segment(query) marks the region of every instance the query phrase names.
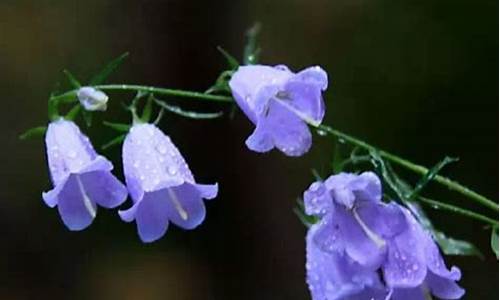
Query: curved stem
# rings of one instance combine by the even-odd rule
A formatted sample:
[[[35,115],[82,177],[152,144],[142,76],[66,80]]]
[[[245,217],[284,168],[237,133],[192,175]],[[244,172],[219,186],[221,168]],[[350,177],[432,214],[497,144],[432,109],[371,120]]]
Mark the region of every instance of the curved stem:
[[[494,226],[498,226],[498,221],[492,219],[488,217],[472,211],[468,210],[452,205],[440,202],[435,200],[420,196],[418,197],[419,201],[436,209],[441,209],[446,210],[472,218],[489,224]]]
[[[424,175],[428,173],[429,169],[423,166],[415,164],[398,156],[379,149],[369,144],[354,137],[337,130],[325,125],[319,125],[317,128],[346,141],[352,144],[370,151],[376,151],[384,158],[419,174]],[[437,174],[433,179],[433,180],[447,187],[451,190],[458,192],[475,201],[493,210],[498,211],[498,204],[485,196],[479,194],[455,181]]]

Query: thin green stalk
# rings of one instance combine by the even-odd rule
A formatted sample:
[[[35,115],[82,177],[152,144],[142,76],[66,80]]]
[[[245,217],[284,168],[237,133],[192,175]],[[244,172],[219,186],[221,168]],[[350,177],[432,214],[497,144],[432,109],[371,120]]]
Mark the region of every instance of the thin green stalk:
[[[92,87],[101,90],[133,91],[137,91],[158,94],[156,95],[161,95],[182,97],[220,102],[231,102],[233,101],[232,97],[228,96],[220,95],[206,94],[199,92],[188,91],[184,90],[161,88],[149,86],[136,85],[122,84],[109,84],[105,85],[96,85]],[[52,97],[50,101],[59,101],[66,98],[69,98],[76,95],[77,90],[72,90],[58,96]]]
[[[437,209],[441,209],[466,216],[475,219],[489,224],[494,226],[498,226],[498,221],[492,219],[488,217],[472,211],[468,210],[452,205],[444,203],[424,197],[418,196],[419,201],[432,207]]]
[[[423,166],[415,164],[409,161],[388,152],[379,149],[369,144],[354,137],[337,130],[325,125],[319,125],[317,128],[346,141],[352,144],[363,148],[370,151],[376,151],[384,158],[419,174],[424,175],[428,173],[429,169]],[[475,201],[493,210],[498,211],[498,204],[490,199],[477,193],[455,181],[437,174],[433,180],[447,187],[451,190],[458,192]]]
[[[198,99],[205,100],[221,102],[232,102],[233,98],[229,96],[218,95],[206,94],[200,92],[196,92],[183,90],[162,88],[147,86],[138,85],[114,84],[108,85],[101,85],[93,86],[97,89],[104,90],[128,90],[139,91],[157,94],[158,95],[165,95]]]

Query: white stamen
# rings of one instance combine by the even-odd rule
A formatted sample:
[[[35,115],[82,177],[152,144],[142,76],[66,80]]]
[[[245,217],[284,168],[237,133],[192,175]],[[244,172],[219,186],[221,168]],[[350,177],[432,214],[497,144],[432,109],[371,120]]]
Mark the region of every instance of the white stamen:
[[[89,213],[92,217],[93,218],[95,218],[96,214],[96,212],[95,208],[92,203],[84,188],[80,178],[77,174],[76,176],[76,179],[81,193],[83,198],[84,205]]]
[[[282,105],[287,109],[295,114],[304,121],[309,124],[315,127],[318,127],[321,123],[322,122],[312,119],[308,116],[302,112],[298,110],[289,104],[285,101],[278,98],[274,98],[277,102],[278,103]]]
[[[363,221],[358,214],[355,208],[352,211],[355,218],[360,225],[363,230],[368,237],[369,238],[375,243],[378,248],[383,248],[386,244],[385,240],[384,240],[371,230]]]
[[[188,219],[188,215],[186,211],[185,211],[175,193],[172,189],[169,188],[167,189],[170,197],[176,209],[183,220],[187,220]]]

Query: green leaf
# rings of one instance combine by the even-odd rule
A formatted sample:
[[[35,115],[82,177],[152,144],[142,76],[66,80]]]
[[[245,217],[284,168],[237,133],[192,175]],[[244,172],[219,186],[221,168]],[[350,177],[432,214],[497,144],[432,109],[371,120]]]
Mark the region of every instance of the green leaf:
[[[105,144],[100,148],[103,150],[105,150],[109,148],[122,142],[125,138],[126,134],[123,134],[116,137],[109,142]]]
[[[127,124],[120,123],[116,123],[105,121],[103,121],[103,125],[104,125],[115,130],[119,132],[128,132],[130,129],[131,125]]]
[[[409,196],[410,199],[414,199],[423,189],[429,182],[433,180],[436,175],[447,165],[454,162],[458,161],[458,158],[452,158],[447,156],[442,160],[430,169],[429,170],[421,179],[417,184],[415,188],[411,194]]]
[[[499,240],[498,226],[497,228],[496,226],[492,228],[491,239],[491,247],[497,258],[498,260],[499,256]]]
[[[19,136],[19,139],[23,140],[30,139],[35,137],[39,137],[44,135],[47,129],[47,127],[45,126],[40,126],[36,127],[29,129],[23,133]]]
[[[235,58],[226,51],[220,46],[218,46],[217,49],[226,59],[227,63],[231,70],[235,70],[239,67],[239,63],[236,58]]]
[[[77,104],[68,112],[64,118],[68,120],[74,121],[77,116],[81,109],[81,108],[80,104]]]
[[[66,76],[69,82],[73,88],[77,89],[81,87],[81,85],[80,83],[68,70],[64,69],[63,72]]]
[[[217,79],[214,85],[210,87],[206,92],[205,90],[205,94],[210,94],[214,93],[221,92],[231,93],[231,90],[229,86],[229,81],[231,77],[234,73],[235,72],[231,70],[227,70],[223,72],[222,72]]]
[[[152,104],[154,99],[152,94],[150,94],[143,109],[143,111],[140,119],[141,119],[142,122],[149,123],[150,119],[151,119],[152,109]]]
[[[453,255],[472,256],[476,256],[482,259],[484,256],[477,247],[468,241],[460,240],[447,236],[442,232],[434,229],[433,234],[434,238],[438,244],[445,255]]]
[[[90,127],[92,124],[92,116],[93,116],[91,112],[86,110],[82,110],[82,115],[84,120],[87,127]]]
[[[244,58],[243,60],[245,65],[253,65],[258,63],[259,59],[260,52],[260,48],[258,48],[257,41],[258,36],[260,32],[261,27],[260,23],[256,23],[246,32],[247,42],[244,49]]]
[[[109,76],[109,75],[121,65],[125,59],[129,54],[130,53],[126,52],[111,61],[97,74],[90,80],[89,85],[98,85],[103,83]]]
[[[184,110],[177,106],[174,106],[170,105],[163,101],[155,98],[155,102],[161,107],[168,111],[179,115],[187,118],[196,119],[213,119],[221,117],[223,114],[223,112],[209,113],[202,113]]]

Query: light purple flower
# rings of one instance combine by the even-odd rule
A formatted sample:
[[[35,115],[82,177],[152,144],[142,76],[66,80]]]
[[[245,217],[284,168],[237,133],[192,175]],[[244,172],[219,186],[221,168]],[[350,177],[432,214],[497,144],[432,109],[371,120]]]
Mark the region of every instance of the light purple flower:
[[[216,197],[218,190],[217,184],[209,185],[197,184],[189,168],[178,150],[169,138],[153,124],[137,124],[131,128],[123,144],[123,165],[128,190],[134,203],[132,207],[124,211],[118,211],[122,219],[127,222],[136,221],[139,236],[143,242],[152,242],[162,237],[166,232],[170,221],[185,229],[192,229],[201,224],[205,217],[205,207],[202,199],[212,199]]]
[[[127,190],[123,184],[112,175],[113,166],[106,158],[97,154],[88,139],[73,122],[60,119],[49,124],[45,138],[49,168],[54,189],[42,195],[45,202],[49,207],[57,206],[61,217],[65,225],[71,230],[82,230],[91,224],[97,213],[97,204],[107,208],[113,208],[124,202],[127,196]]]
[[[447,269],[437,247],[430,234],[423,229],[408,210],[395,203],[384,204],[381,200],[381,182],[374,173],[366,172],[359,175],[343,173],[329,177],[325,182],[314,182],[304,194],[305,209],[307,214],[314,215],[322,219],[312,226],[308,234],[307,243],[308,254],[307,261],[323,261],[320,265],[330,264],[328,268],[322,268],[312,271],[308,269],[308,283],[316,275],[316,285],[309,284],[312,294],[327,295],[325,280],[329,280],[340,292],[344,290],[353,295],[358,291],[363,291],[369,299],[373,293],[382,296],[378,283],[370,284],[365,278],[374,272],[381,272],[388,292],[387,297],[394,300],[417,299],[424,300],[430,294],[443,299],[459,299],[465,292],[455,283],[461,276],[459,268]],[[350,297],[321,296],[313,299],[353,299]],[[344,267],[347,262],[351,267]]]
[[[327,89],[328,81],[326,72],[317,66],[305,69],[298,73],[293,73],[285,66],[248,65],[239,67],[230,80],[229,84],[236,102],[256,127],[252,135],[245,141],[248,148],[257,152],[267,152],[275,147],[289,156],[300,156],[310,149],[312,137],[306,123],[317,126],[321,123],[325,110],[321,92]]]
[[[86,111],[105,111],[107,108],[108,96],[103,92],[92,87],[85,86],[79,89],[77,93],[77,97],[79,101]]]

